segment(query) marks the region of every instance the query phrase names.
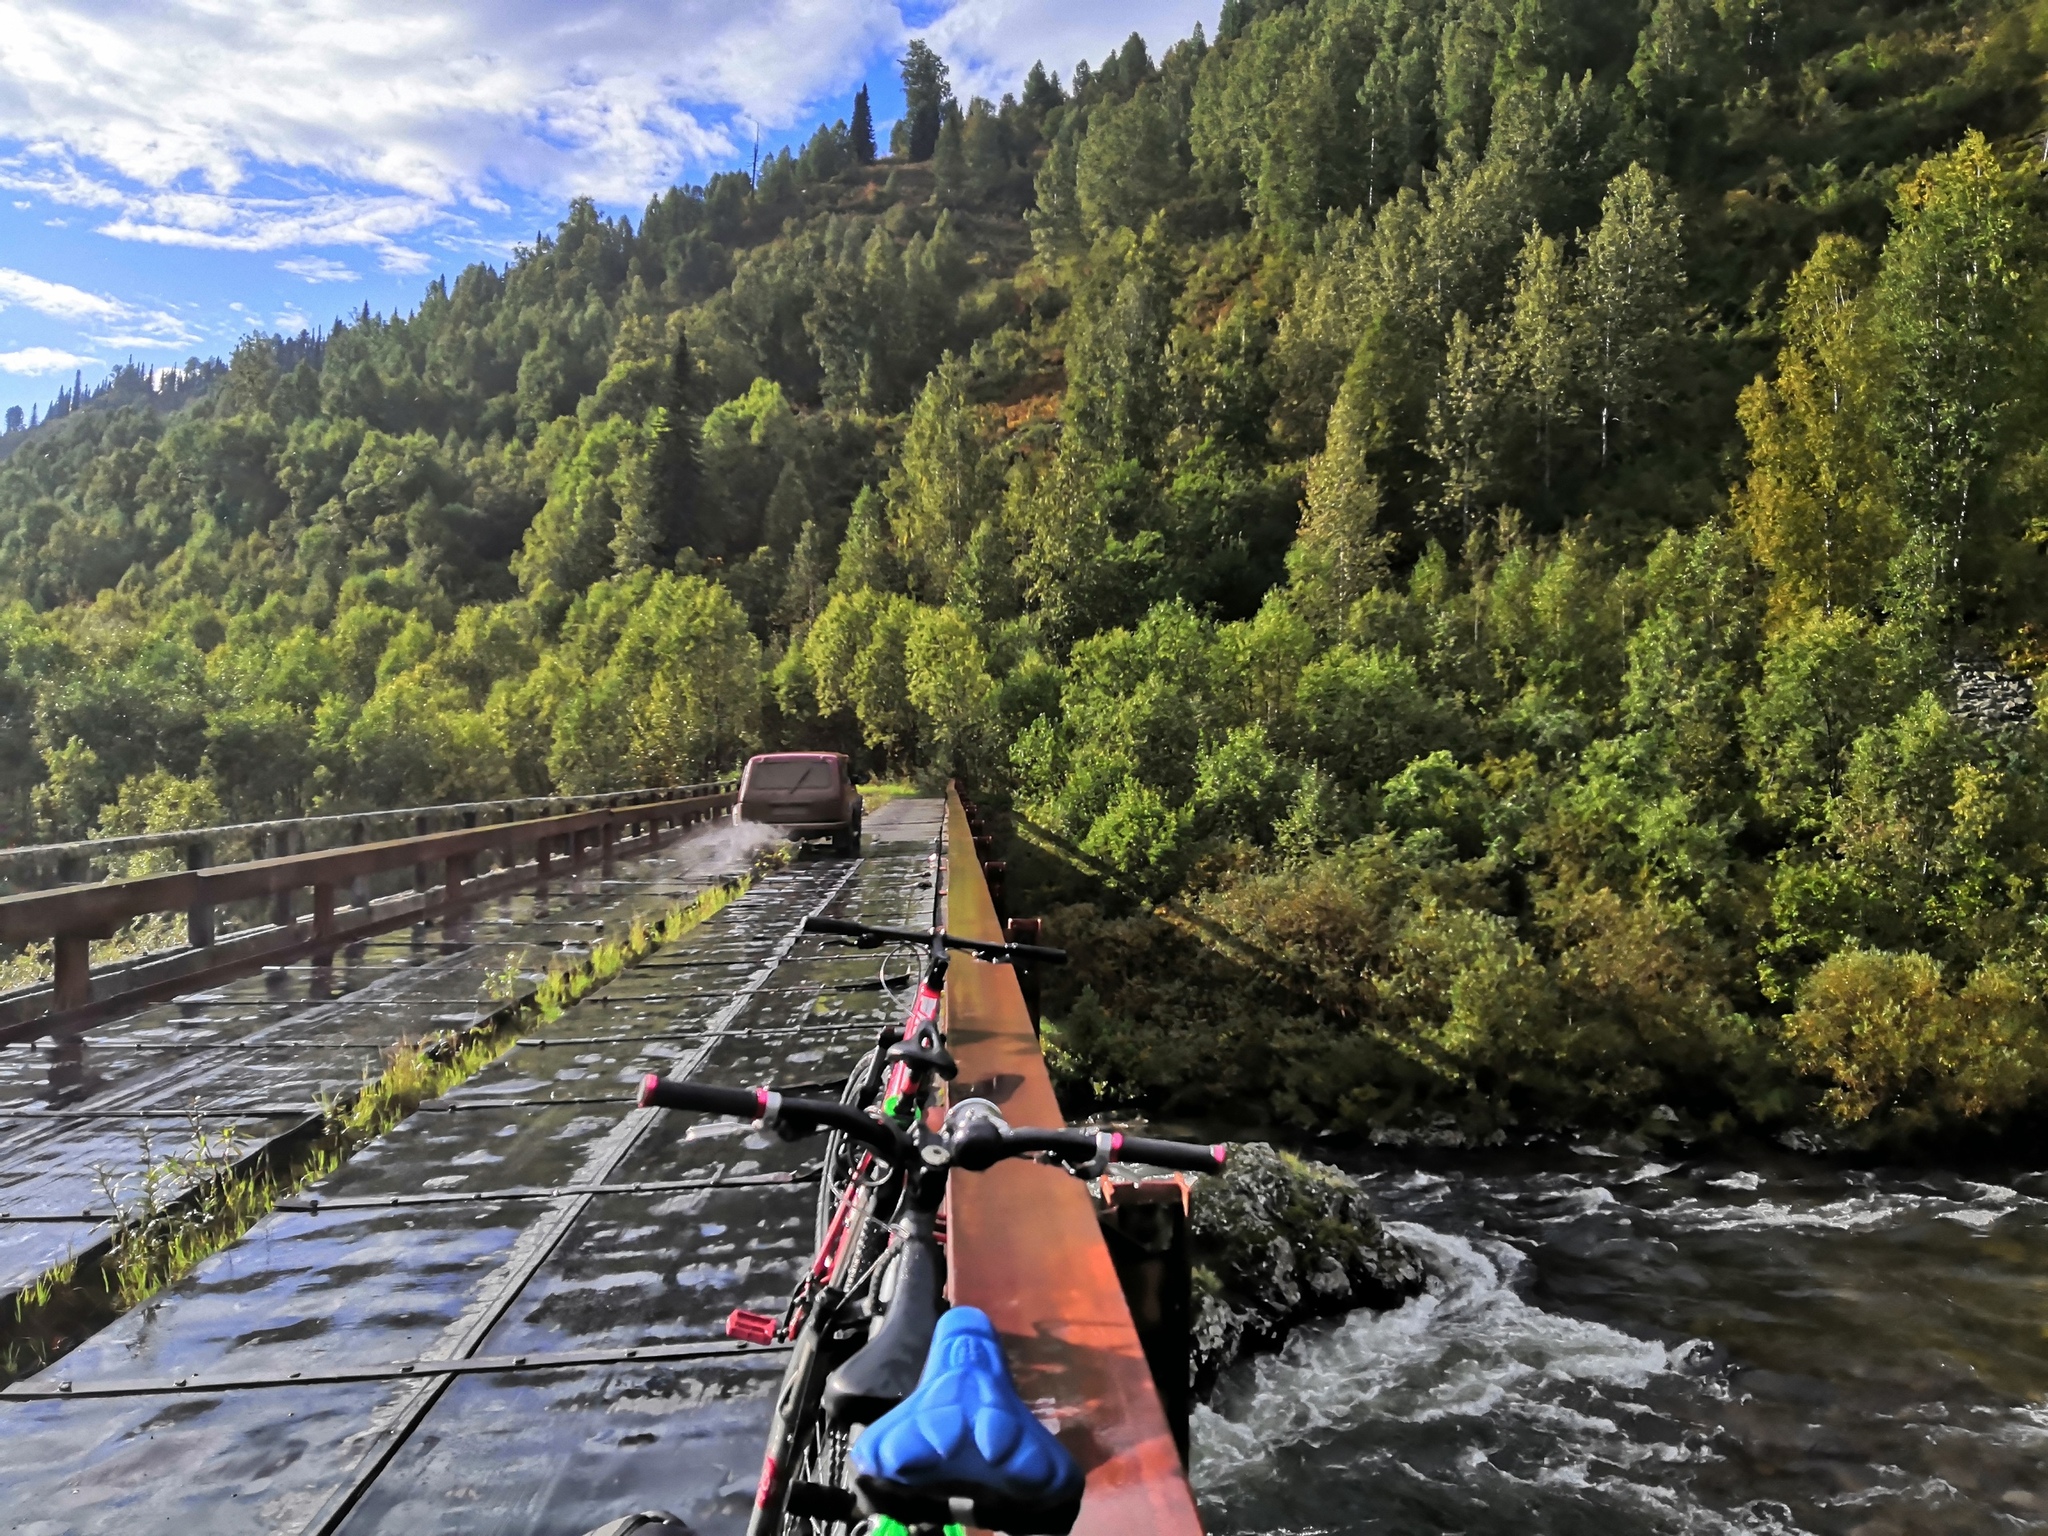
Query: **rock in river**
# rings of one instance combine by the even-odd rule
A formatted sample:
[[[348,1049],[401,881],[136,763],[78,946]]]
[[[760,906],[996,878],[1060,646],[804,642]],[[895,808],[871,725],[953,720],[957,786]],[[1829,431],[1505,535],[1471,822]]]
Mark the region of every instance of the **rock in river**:
[[[1205,1398],[1222,1371],[1242,1353],[1277,1348],[1298,1323],[1364,1306],[1390,1308],[1423,1289],[1424,1269],[1418,1253],[1383,1230],[1358,1182],[1335,1168],[1288,1154],[1260,1142],[1233,1145],[1225,1173],[1197,1181],[1190,1200],[1190,1232],[1195,1294],[1191,1367],[1196,1395]]]

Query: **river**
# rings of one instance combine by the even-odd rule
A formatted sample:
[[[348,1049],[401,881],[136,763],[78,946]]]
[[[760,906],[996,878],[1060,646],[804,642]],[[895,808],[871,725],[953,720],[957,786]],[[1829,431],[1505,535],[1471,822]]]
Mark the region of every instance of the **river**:
[[[1389,1313],[1363,1312],[1299,1332],[1282,1354],[1239,1365],[1194,1423],[1193,1476],[1211,1532],[1270,1535],[1685,1536],[1891,1536],[2048,1530],[2048,1172],[1847,1170],[1783,1155],[1729,1163],[1577,1151],[1377,1159],[1358,1167],[1391,1229],[1423,1248],[1431,1275],[1428,1293]]]

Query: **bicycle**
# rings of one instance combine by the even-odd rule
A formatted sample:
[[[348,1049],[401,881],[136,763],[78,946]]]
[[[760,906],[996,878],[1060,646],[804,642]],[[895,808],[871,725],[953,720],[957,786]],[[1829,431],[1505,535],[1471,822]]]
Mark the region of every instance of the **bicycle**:
[[[790,1138],[829,1133],[816,1255],[781,1319],[737,1311],[728,1322],[729,1335],[757,1343],[791,1342],[792,1353],[774,1411],[748,1536],[818,1536],[864,1528],[878,1535],[915,1529],[956,1531],[964,1520],[1019,1536],[1065,1536],[1078,1514],[1082,1477],[1063,1447],[1023,1409],[986,1316],[970,1306],[943,1311],[946,1268],[936,1221],[953,1167],[978,1171],[1008,1158],[1032,1156],[1092,1177],[1116,1158],[1199,1172],[1220,1170],[1225,1150],[1096,1131],[1012,1129],[988,1100],[969,1099],[952,1106],[938,1132],[925,1124],[934,1080],[955,1075],[937,1025],[950,949],[982,959],[1065,961],[1061,951],[815,918],[806,929],[872,946],[899,941],[928,946],[927,969],[898,1040],[868,1053],[837,1101],[647,1078],[641,1104],[738,1115]],[[1005,1430],[1001,1454],[934,1454],[929,1408],[958,1413],[963,1396]],[[617,1522],[603,1536],[660,1532],[660,1524]]]

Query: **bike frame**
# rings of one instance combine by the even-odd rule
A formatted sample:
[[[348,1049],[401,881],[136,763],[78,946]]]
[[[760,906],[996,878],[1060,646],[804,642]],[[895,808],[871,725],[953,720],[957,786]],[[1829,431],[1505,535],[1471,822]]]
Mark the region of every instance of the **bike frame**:
[[[796,1344],[772,1420],[747,1536],[782,1536],[795,1461],[815,1425],[828,1353],[826,1347],[842,1306],[869,1271],[860,1261],[878,1196],[898,1181],[894,1170],[879,1184],[871,1178],[878,1159],[865,1147],[854,1157],[831,1219],[776,1333]],[[948,959],[946,934],[936,928],[930,935],[926,967],[900,1030],[884,1032],[865,1082],[850,1101],[865,1104],[880,1089],[882,1118],[900,1125],[914,1124],[924,1113],[932,1079],[946,1063],[940,1021]],[[879,1074],[884,1041],[899,1045],[921,1058],[921,1065],[900,1057]]]

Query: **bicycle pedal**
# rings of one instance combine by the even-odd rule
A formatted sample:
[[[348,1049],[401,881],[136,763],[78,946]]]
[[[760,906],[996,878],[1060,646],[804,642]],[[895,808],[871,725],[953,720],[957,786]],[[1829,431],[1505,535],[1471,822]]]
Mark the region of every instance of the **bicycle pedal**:
[[[779,1320],[771,1316],[742,1309],[735,1309],[726,1320],[725,1331],[728,1338],[744,1342],[763,1345],[773,1343],[779,1330]]]

